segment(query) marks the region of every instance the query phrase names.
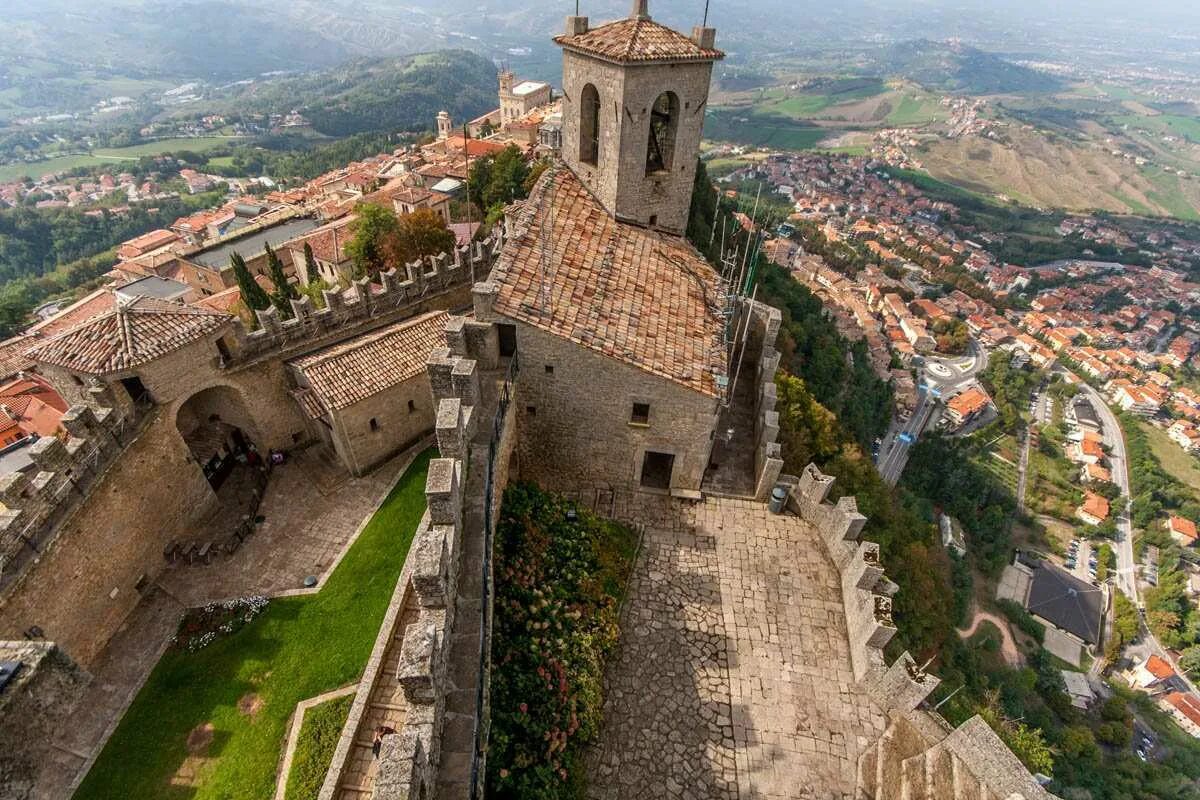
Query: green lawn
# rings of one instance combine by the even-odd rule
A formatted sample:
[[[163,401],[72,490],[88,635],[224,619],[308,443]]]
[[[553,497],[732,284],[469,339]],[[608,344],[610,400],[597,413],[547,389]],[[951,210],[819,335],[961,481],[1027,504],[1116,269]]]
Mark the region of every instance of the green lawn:
[[[312,707],[306,711],[287,780],[285,800],[317,800],[320,791],[354,700],[354,695],[345,695]]]
[[[274,600],[251,624],[197,652],[169,651],[158,663],[77,792],[75,800],[113,800],[119,798],[181,800],[262,800],[273,795],[278,762],[285,742],[288,720],[299,701],[359,680],[424,508],[426,469],[434,451],[427,451],[407,470],[318,594]],[[189,754],[189,734],[211,724],[211,743]],[[238,703],[255,694],[262,705],[253,715],[240,712]]]

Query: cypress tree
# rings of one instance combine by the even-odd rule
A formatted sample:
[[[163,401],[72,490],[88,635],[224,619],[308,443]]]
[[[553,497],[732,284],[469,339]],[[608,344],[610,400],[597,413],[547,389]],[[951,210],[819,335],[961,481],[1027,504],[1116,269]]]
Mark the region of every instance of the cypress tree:
[[[310,283],[316,281],[320,275],[313,251],[310,243],[305,242],[303,250],[305,263],[306,275],[306,281]]]
[[[264,246],[267,261],[269,274],[275,291],[270,296],[270,300],[278,310],[281,317],[289,320],[293,315],[289,300],[298,296],[294,288],[287,280],[282,263],[278,256],[267,242]]]
[[[265,291],[254,279],[240,254],[233,252],[230,260],[241,295],[242,301],[251,311],[264,310],[271,305],[271,300]]]

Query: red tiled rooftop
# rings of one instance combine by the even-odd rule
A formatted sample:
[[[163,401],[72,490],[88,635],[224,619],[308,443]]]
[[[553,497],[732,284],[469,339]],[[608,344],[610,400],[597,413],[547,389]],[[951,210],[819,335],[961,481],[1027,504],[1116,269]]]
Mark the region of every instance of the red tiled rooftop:
[[[727,357],[722,340],[721,293],[716,272],[685,240],[614,220],[568,168],[548,169],[524,204],[491,278],[499,287],[494,309],[500,314],[538,327],[591,349],[707,395],[717,396],[716,376],[727,372]]]
[[[1164,680],[1173,677],[1176,673],[1166,661],[1157,655],[1151,655],[1147,660],[1145,667],[1156,679]]]
[[[684,34],[648,19],[630,17],[605,24],[576,35],[563,35],[555,37],[555,42],[564,48],[618,63],[666,61],[712,61],[724,58],[724,53],[717,49],[702,48]]]
[[[424,373],[430,352],[444,341],[444,331],[449,315],[444,311],[435,311],[338,344],[290,362],[304,374],[317,398],[326,406],[333,409],[344,408]],[[308,413],[312,414],[311,399],[299,398]]]
[[[138,297],[131,301],[118,304],[107,313],[86,321],[30,349],[29,356],[35,360],[90,374],[101,375],[124,370],[148,362],[217,331],[231,320],[228,315],[200,307],[179,304],[147,297]]]

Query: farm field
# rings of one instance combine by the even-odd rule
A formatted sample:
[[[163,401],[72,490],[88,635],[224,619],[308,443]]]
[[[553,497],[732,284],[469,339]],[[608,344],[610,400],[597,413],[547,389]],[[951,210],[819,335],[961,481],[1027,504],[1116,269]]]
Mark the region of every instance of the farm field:
[[[162,139],[122,148],[101,148],[86,154],[74,154],[49,158],[43,161],[29,163],[23,162],[0,165],[0,181],[16,180],[26,176],[36,177],[79,168],[97,166],[122,161],[134,161],[145,156],[152,156],[184,150],[195,152],[203,152],[238,142],[238,137],[198,137]]]

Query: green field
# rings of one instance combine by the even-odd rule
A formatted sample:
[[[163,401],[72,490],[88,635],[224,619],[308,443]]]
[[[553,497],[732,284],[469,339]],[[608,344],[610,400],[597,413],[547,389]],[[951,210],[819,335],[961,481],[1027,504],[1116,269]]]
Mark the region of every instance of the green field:
[[[1200,221],[1200,214],[1180,189],[1180,177],[1168,173],[1156,166],[1150,166],[1142,168],[1142,174],[1156,187],[1155,191],[1147,192],[1147,198],[1163,207],[1171,216],[1181,219],[1192,221]]]
[[[721,109],[709,112],[705,124],[705,136],[713,140],[734,142],[755,147],[798,150],[812,149],[821,141],[836,132],[782,116],[765,114],[747,110]]]
[[[75,800],[111,800],[115,798],[165,798],[172,800],[261,800],[272,796],[289,721],[298,702],[360,680],[414,535],[426,507],[424,491],[430,450],[419,456],[404,474],[317,594],[274,599],[253,622],[197,651],[170,649],[155,667],[74,796]]]
[[[927,96],[919,96],[911,94],[903,94],[898,103],[885,118],[888,125],[902,126],[906,127],[934,122],[945,117],[945,113],[938,103]]]
[[[775,88],[763,93],[753,106],[760,113],[785,116],[798,120],[810,118],[831,107],[873,97],[887,91],[887,87],[881,80],[873,78],[840,78],[820,81],[812,86],[797,90]]]
[[[1200,493],[1200,465],[1195,458],[1187,453],[1167,436],[1166,432],[1156,427],[1140,421],[1137,426],[1143,431],[1152,452],[1159,460],[1164,470],[1170,475],[1194,490]]]
[[[141,157],[158,155],[170,152],[187,151],[199,153],[238,143],[239,139],[232,137],[199,137],[163,139],[122,148],[107,148],[97,149],[88,154],[60,156],[32,163],[19,163],[0,165],[0,181],[9,181],[28,176],[37,177],[84,167],[95,167],[122,161],[135,161]]]

